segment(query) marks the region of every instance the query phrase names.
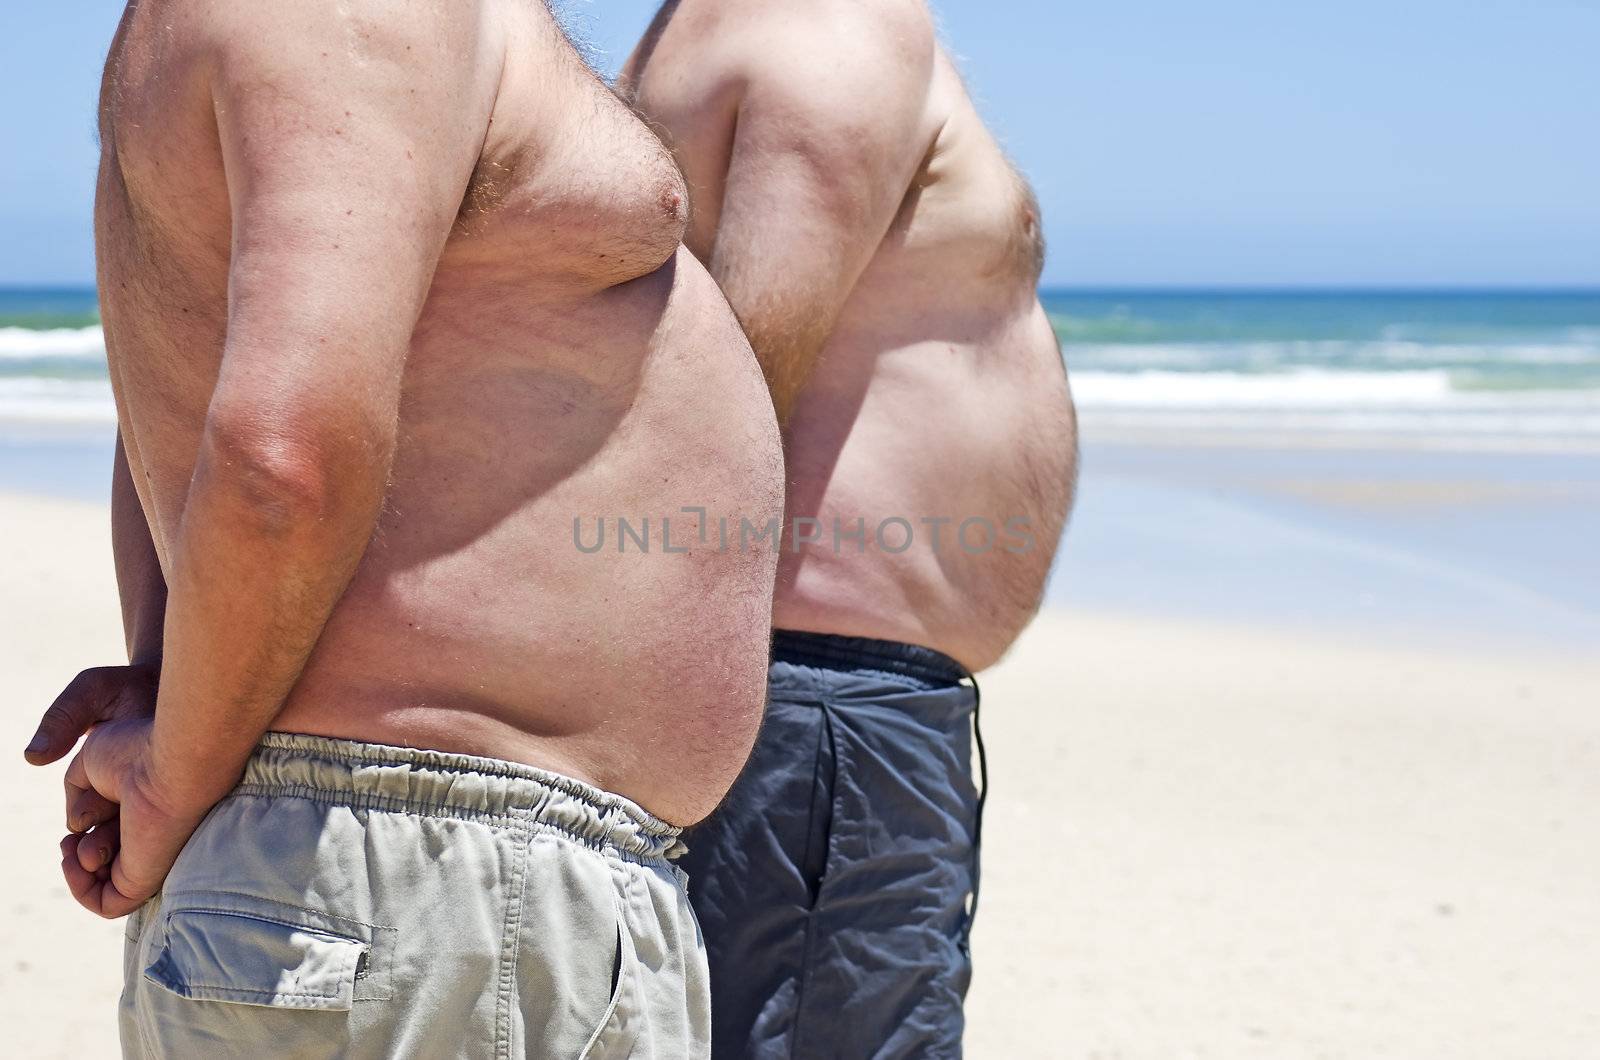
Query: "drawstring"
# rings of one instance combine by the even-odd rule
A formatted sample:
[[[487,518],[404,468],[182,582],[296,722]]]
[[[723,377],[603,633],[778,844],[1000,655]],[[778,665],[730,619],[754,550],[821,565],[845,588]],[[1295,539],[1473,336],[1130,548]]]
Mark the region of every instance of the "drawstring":
[[[989,790],[989,780],[986,751],[980,725],[981,690],[975,678],[970,676],[974,693],[973,730],[978,753],[981,787],[978,793],[976,818],[974,829],[972,880],[972,896],[968,913],[966,933],[969,940],[978,907],[981,876],[981,839],[985,804]]]

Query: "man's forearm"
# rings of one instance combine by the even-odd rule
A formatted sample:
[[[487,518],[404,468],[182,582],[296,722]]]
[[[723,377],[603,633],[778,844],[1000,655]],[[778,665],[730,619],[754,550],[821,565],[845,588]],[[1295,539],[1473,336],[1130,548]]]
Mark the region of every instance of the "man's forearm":
[[[389,448],[354,442],[286,456],[283,446],[258,446],[253,454],[214,441],[204,444],[171,563],[172,572],[165,624],[165,650],[151,758],[159,787],[183,809],[202,811],[231,788],[255,744],[280,710],[370,541],[386,481]]]
[[[162,629],[166,607],[167,590],[149,524],[134,485],[123,442],[119,434],[114,461],[111,502],[113,554],[129,661],[134,664],[158,663],[162,653]]]

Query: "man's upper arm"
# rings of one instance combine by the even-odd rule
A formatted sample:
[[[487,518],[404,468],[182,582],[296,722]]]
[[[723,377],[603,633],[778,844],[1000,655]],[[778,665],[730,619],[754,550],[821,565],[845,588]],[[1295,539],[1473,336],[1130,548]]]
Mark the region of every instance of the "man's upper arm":
[[[232,216],[229,322],[223,366],[212,404],[213,421],[261,420],[287,431],[335,432],[349,438],[353,417],[392,417],[408,341],[482,142],[500,62],[489,56],[477,3],[458,0],[393,5],[371,0],[281,0],[272,4],[212,4],[202,30]]]
[[[785,392],[799,387],[803,377],[849,293],[888,230],[930,143],[926,110],[934,56],[933,29],[919,10],[890,5],[819,23],[801,11],[768,20],[761,30],[744,37],[745,90],[740,104],[710,266],[750,336],[784,414]]]

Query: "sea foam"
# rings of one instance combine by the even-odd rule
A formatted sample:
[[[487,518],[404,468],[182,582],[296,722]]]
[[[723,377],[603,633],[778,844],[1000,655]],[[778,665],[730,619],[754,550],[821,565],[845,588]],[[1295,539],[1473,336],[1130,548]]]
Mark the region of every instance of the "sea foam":
[[[14,326],[0,327],[0,359],[23,360],[62,358],[77,360],[104,358],[105,348],[102,327],[95,325],[77,328],[32,329]]]

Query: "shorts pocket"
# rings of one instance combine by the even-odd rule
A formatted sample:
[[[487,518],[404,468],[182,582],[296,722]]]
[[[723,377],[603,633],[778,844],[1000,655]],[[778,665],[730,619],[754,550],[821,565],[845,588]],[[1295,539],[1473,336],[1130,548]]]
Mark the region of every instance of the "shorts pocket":
[[[811,803],[800,870],[801,876],[807,889],[808,908],[816,909],[833,857],[835,819],[837,815],[838,749],[832,708],[825,705],[819,710],[820,722],[811,793]]]
[[[172,993],[188,999],[292,1009],[348,1011],[356,1000],[388,998],[394,930],[256,897],[226,892],[182,892],[163,896],[160,951],[144,972],[144,978]]]
[[[639,961],[636,945],[627,918],[622,897],[619,892],[616,905],[617,923],[617,947],[615,955],[612,992],[601,1019],[579,1056],[579,1060],[601,1060],[605,1058],[629,1056],[633,1054],[639,1030],[636,1011],[638,1007],[636,975]],[[624,891],[630,882],[625,877],[619,882]]]

